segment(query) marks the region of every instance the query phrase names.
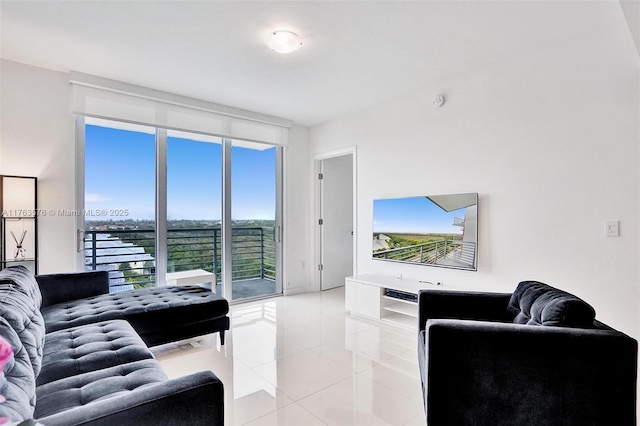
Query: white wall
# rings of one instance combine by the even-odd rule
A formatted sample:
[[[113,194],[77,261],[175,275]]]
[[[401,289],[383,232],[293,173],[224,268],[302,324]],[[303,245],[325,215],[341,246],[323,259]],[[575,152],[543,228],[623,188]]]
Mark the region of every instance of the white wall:
[[[74,155],[75,149],[73,120],[70,111],[70,90],[67,74],[47,70],[1,59],[0,64],[0,174],[12,174],[38,177],[38,208],[43,209],[74,209]],[[48,215],[39,217],[39,273],[49,273],[74,270],[75,236],[75,218]]]
[[[75,154],[74,123],[70,105],[71,88],[68,82],[68,74],[2,60],[0,64],[0,174],[8,174],[37,176],[39,180],[38,206],[42,209],[75,209]],[[309,270],[311,244],[309,226],[310,204],[309,183],[310,175],[309,132],[307,128],[295,125],[290,131],[290,146],[286,149],[285,170],[285,183],[286,187],[285,204],[286,217],[285,232],[288,238],[287,251],[291,260],[285,264],[287,268],[285,290],[308,291],[311,281]],[[67,272],[75,270],[75,217],[47,215],[39,218],[39,273]]]
[[[640,275],[639,170],[639,77],[638,56],[621,12],[605,18],[595,33],[561,43],[543,51],[527,52],[508,61],[422,89],[372,108],[311,128],[311,155],[358,145],[358,245],[357,268],[360,273],[373,273],[443,281],[447,286],[512,291],[520,280],[536,279],[579,295],[595,307],[599,319],[635,337],[640,337],[638,325]],[[477,272],[463,271],[371,260],[372,200],[378,198],[452,193],[479,192],[479,264]],[[620,220],[620,238],[604,237],[604,220]],[[440,92],[447,98],[443,107],[437,109],[431,102]]]
[[[289,132],[289,144],[286,149],[285,168],[285,219],[288,224],[284,230],[286,245],[287,275],[283,284],[285,295],[309,291],[311,287],[313,274],[311,255],[312,233],[309,218],[311,214],[311,194],[309,190],[311,175],[311,168],[309,142],[309,129],[302,126],[294,126]]]

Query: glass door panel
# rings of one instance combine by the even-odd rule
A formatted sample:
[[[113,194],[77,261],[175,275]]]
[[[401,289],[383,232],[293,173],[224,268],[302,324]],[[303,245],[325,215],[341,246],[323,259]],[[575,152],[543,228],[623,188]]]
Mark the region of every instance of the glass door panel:
[[[232,235],[231,239],[232,289],[231,299],[236,300],[282,293],[279,277],[279,245],[278,241],[280,229],[279,216],[278,171],[280,149],[270,145],[233,140],[231,148],[231,203]]]
[[[196,280],[200,279],[206,284],[207,276],[201,272],[216,273],[217,293],[221,294],[220,284],[221,280],[221,222],[222,178],[222,138],[168,130],[167,136],[167,284],[174,284],[177,277],[191,276]]]
[[[150,127],[97,119],[87,118],[85,124],[85,210],[77,213],[84,215],[85,231],[85,270],[109,270],[111,292],[155,286],[155,234],[156,230],[155,209],[155,166],[156,130]]]

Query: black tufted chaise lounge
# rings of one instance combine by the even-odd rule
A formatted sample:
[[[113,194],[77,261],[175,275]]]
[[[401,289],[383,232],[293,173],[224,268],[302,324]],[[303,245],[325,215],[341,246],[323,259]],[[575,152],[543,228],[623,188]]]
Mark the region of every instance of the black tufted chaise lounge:
[[[14,424],[33,417],[46,426],[101,425],[222,425],[224,420],[224,402],[223,385],[213,372],[205,371],[169,380],[147,346],[155,345],[218,331],[224,344],[224,331],[229,328],[228,305],[226,300],[199,286],[167,287],[108,294],[108,276],[106,272],[49,275],[36,277],[23,267],[13,267],[0,271],[0,335],[12,345],[13,355],[0,374],[0,393],[7,398],[0,406],[0,417],[8,417]]]
[[[225,331],[229,329],[229,319],[227,315],[229,308],[227,300],[200,286],[168,286],[126,291],[109,294],[108,272],[103,271],[69,274],[40,275],[36,277],[43,296],[41,311],[45,321],[46,331],[50,332],[104,320],[123,319],[129,322],[148,346],[153,346],[219,331],[221,344],[224,344]]]

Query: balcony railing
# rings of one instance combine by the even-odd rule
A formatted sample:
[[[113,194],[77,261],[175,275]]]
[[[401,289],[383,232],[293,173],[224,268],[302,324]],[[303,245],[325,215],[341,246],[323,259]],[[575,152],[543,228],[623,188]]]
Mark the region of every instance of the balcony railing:
[[[465,265],[474,265],[475,244],[471,242],[466,242],[456,239],[441,239],[443,240],[433,241],[426,243],[373,252],[373,257],[375,258],[400,261],[405,262],[415,262],[429,264],[437,264],[445,259],[453,259]]]
[[[464,227],[465,225],[465,217],[454,217],[453,221],[453,225],[455,226],[459,226]]]
[[[155,230],[92,230],[85,232],[85,270],[109,270],[111,291],[154,286],[156,282],[155,259]],[[216,273],[217,283],[221,281],[221,228],[174,228],[167,231],[167,256],[168,272],[175,272],[198,269]],[[232,227],[232,280],[264,279],[275,280],[275,247],[273,227]]]

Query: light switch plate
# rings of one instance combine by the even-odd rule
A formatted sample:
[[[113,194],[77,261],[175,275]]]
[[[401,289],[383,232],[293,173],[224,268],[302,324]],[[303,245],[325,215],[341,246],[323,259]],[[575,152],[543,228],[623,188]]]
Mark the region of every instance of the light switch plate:
[[[612,237],[618,237],[619,235],[619,221],[609,221],[609,220],[605,222],[605,236]]]

